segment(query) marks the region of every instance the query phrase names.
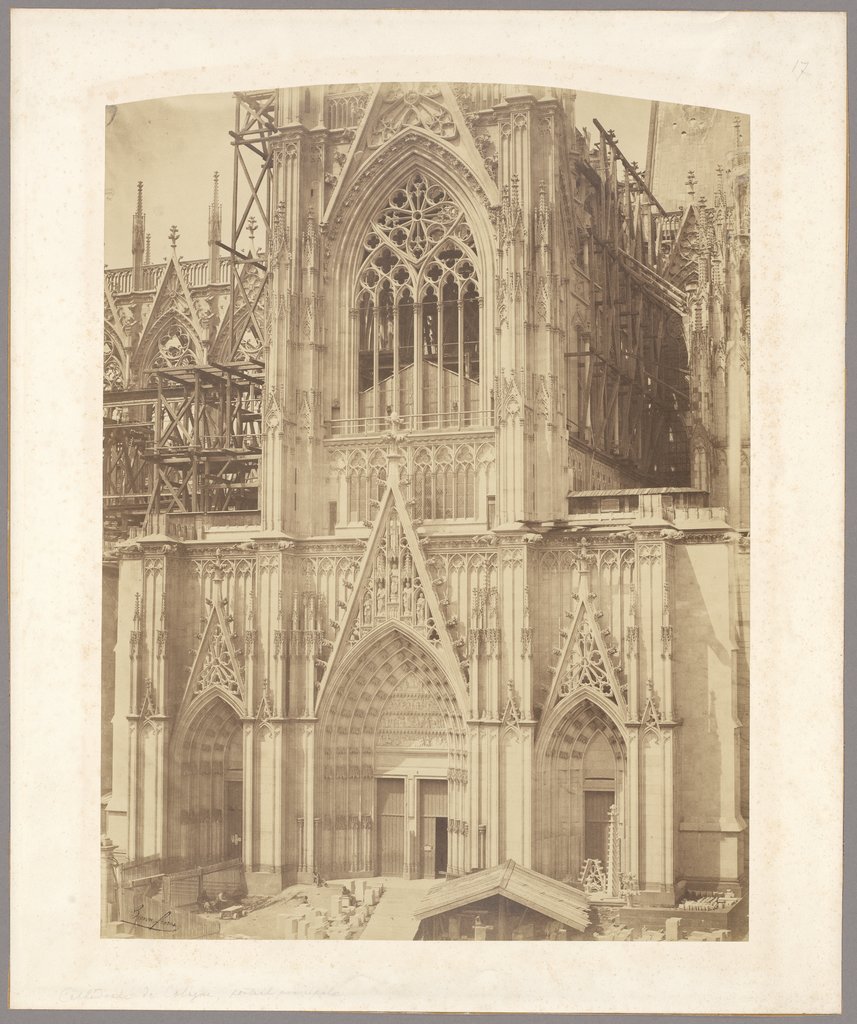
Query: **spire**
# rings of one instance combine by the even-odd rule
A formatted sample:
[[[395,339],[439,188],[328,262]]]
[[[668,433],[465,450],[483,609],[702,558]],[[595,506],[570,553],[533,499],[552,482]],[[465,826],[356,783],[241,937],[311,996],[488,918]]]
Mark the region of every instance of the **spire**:
[[[142,288],[142,270],[145,248],[145,215],[143,211],[143,181],[137,181],[137,199],[136,210],[132,219],[132,286],[136,291]]]
[[[213,189],[212,200],[209,207],[208,241],[209,245],[209,283],[215,283],[219,282],[220,255],[219,244],[221,237],[221,221],[222,209],[220,201],[219,184],[219,172],[215,172],[213,178]]]

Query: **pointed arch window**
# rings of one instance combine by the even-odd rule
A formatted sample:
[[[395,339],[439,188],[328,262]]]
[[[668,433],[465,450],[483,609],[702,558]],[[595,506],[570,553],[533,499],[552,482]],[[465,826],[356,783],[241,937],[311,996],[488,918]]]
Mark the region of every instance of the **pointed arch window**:
[[[445,188],[417,172],[389,195],[366,233],[356,286],[357,352],[357,404],[360,416],[374,420],[395,412],[413,426],[470,425],[480,407],[479,388],[481,368],[481,305],[476,244],[463,212]]]

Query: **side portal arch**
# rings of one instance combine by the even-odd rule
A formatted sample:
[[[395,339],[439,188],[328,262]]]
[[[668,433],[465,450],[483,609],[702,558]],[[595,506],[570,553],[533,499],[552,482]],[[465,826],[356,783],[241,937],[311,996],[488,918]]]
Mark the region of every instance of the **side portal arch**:
[[[628,830],[627,740],[624,727],[602,706],[602,702],[587,696],[582,698],[571,697],[560,703],[548,718],[536,742],[535,807],[536,814],[534,839],[536,868],[545,874],[560,880],[576,883],[586,859],[598,859],[607,869],[609,809],[615,807],[616,826],[613,838],[616,848],[614,867],[621,870],[623,852],[628,846]]]
[[[243,732],[241,720],[232,703],[217,694],[202,699],[190,708],[174,737],[172,757],[172,791],[170,831],[171,860],[187,866],[209,864],[242,856],[243,840]]]

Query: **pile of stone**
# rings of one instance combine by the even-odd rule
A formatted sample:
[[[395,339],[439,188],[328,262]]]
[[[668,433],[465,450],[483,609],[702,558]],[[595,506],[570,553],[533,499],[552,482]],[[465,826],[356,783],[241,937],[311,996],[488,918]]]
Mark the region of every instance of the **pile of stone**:
[[[732,890],[727,890],[723,892],[691,892],[679,903],[679,909],[686,910],[698,910],[707,911],[728,910],[739,901]]]
[[[720,942],[731,941],[731,931],[724,929],[708,931],[693,931],[687,937],[687,941],[709,941]]]
[[[604,928],[602,932],[593,934],[594,939],[600,941],[632,941],[633,937],[633,932],[631,928],[627,927],[622,927],[615,923],[612,923]]]
[[[312,906],[307,896],[301,897],[303,901],[295,913],[281,915],[282,933],[288,939],[353,939],[359,937],[383,894],[384,888],[382,883],[373,884],[365,880],[351,880],[345,885],[324,894],[327,900],[327,906]]]

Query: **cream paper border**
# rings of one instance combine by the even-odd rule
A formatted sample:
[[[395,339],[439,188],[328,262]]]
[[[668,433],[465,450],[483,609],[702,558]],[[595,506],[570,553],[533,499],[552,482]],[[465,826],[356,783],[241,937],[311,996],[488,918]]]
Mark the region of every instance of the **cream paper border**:
[[[697,13],[102,11],[17,10],[12,12],[12,348],[11,358],[12,788],[11,1003],[17,1008],[747,1012],[835,1012],[839,1009],[842,761],[843,395],[845,188],[845,14]],[[99,890],[100,460],[104,105],[159,96],[294,84],[400,79],[532,82],[744,111],[752,117],[752,488],[752,802],[750,942],[739,944],[458,944],[218,942],[124,942],[99,940]]]

